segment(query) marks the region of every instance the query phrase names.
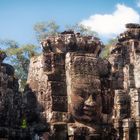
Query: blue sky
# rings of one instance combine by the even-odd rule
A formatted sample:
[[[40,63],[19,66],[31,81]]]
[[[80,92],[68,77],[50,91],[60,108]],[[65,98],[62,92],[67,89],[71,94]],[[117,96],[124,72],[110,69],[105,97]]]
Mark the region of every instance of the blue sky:
[[[72,25],[76,23],[80,23],[84,25],[89,27],[99,33],[99,37],[104,40],[106,40],[113,37],[124,29],[124,24],[128,22],[134,22],[139,23],[140,4],[139,0],[101,0],[0,0],[0,39],[13,39],[21,44],[32,43],[36,43],[35,34],[33,28],[34,24],[39,22],[46,21],[55,20],[58,25],[63,29],[65,25]]]

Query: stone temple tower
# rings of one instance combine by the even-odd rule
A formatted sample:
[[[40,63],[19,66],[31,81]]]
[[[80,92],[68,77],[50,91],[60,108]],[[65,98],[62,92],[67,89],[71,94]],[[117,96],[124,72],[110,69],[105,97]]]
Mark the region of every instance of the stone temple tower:
[[[47,125],[51,128],[48,130],[43,130],[42,134],[40,134],[44,137],[49,137],[49,140],[86,140],[93,139],[100,140],[111,137],[112,123],[111,121],[113,104],[112,105],[113,100],[110,88],[110,83],[109,79],[110,75],[110,63],[106,60],[99,58],[99,54],[104,46],[101,41],[97,38],[90,36],[84,36],[79,33],[75,33],[72,31],[66,31],[54,36],[50,36],[41,42],[43,52],[40,56],[31,58],[30,64],[27,84],[35,96],[37,101],[36,110],[39,117],[39,122],[47,126]],[[30,92],[25,92],[28,94]],[[29,112],[33,111],[33,109]]]
[[[112,66],[112,85],[111,85],[115,95],[114,102],[114,111],[113,115],[114,123],[115,128],[117,128],[121,139],[126,140],[139,140],[140,138],[140,25],[138,24],[133,24],[129,23],[131,24],[126,24],[126,26],[127,30],[123,33],[119,35],[117,44],[116,44],[115,48],[112,49],[111,54],[109,60],[111,62]]]

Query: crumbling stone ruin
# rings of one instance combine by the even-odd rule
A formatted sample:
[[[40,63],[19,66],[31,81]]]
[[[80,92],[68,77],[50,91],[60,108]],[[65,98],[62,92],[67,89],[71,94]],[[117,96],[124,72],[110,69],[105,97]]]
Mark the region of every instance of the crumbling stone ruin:
[[[99,39],[99,38],[92,36],[84,36],[79,33],[75,33],[72,31],[65,31],[60,34],[53,36],[46,37],[48,38],[44,40],[41,43],[43,50],[43,52],[49,53],[48,52],[60,53],[75,52],[79,52],[94,53],[95,55],[95,56],[100,54],[101,51],[104,46],[100,40]]]
[[[33,56],[30,61],[30,64],[27,83],[23,94],[19,93],[17,80],[14,75],[14,70],[12,66],[2,62],[6,56],[5,52],[0,52],[0,75],[1,79],[0,90],[0,137],[10,139],[32,139],[36,140],[40,139],[47,140],[109,140],[140,140],[140,134],[139,120],[140,113],[139,100],[140,76],[139,72],[140,54],[139,44],[140,36],[140,24],[126,24],[127,30],[118,36],[118,41],[112,49],[108,60],[100,58],[100,54],[104,46],[98,38],[90,36],[84,36],[79,33],[75,33],[72,31],[65,31],[55,36],[50,36],[41,42],[42,49],[43,53],[39,56]]]
[[[140,53],[139,49],[140,33],[140,25],[138,24],[126,24],[127,31],[121,34],[118,38],[118,42],[111,52],[110,59],[110,61],[112,65],[112,73],[111,71],[112,77],[112,88],[114,91],[114,111],[113,116],[114,122],[114,126],[118,131],[120,138],[124,140],[129,140],[133,139],[134,140],[139,140],[140,138],[139,128],[140,129],[139,123],[140,119],[139,118],[140,114],[139,110],[140,106],[139,100],[140,76],[139,70],[140,68],[139,61],[140,63]]]
[[[43,54],[38,57],[33,57],[30,64],[28,79],[27,83],[30,88],[35,95],[38,103],[37,110],[39,117],[39,121],[43,123],[47,122],[50,127],[49,134],[43,134],[47,137],[49,135],[50,139],[73,139],[78,140],[82,138],[85,139],[95,139],[99,140],[105,138],[110,139],[115,137],[112,121],[113,103],[113,96],[110,85],[110,77],[111,67],[110,63],[106,60],[99,58],[99,55],[103,47],[104,47],[100,40],[94,37],[88,36],[83,36],[78,33],[76,34],[70,31],[66,31],[56,36],[48,37],[45,41],[41,42],[43,50]]]
[[[3,137],[7,138],[11,137],[12,138],[13,136],[16,137],[17,133],[20,133],[20,127],[22,119],[22,113],[21,108],[22,108],[21,104],[22,100],[21,95],[18,90],[18,80],[15,78],[14,73],[14,69],[11,65],[4,63],[3,62],[3,61],[6,56],[6,54],[2,51],[0,51],[0,135],[1,139]],[[18,129],[18,131],[15,130]]]

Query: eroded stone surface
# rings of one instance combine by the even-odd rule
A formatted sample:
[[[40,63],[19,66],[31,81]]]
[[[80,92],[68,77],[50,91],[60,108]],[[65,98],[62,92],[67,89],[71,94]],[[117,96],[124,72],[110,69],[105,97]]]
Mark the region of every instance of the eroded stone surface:
[[[0,51],[0,137],[7,137],[9,132],[10,132],[10,129],[19,129],[21,125],[22,117],[22,100],[21,93],[19,93],[18,88],[18,79],[15,78],[14,73],[14,69],[11,65],[4,63],[3,62],[3,61],[6,56],[6,54],[2,51]]]
[[[119,35],[118,40],[118,44],[117,42],[116,46],[112,51],[109,59],[112,65],[112,87],[115,92],[114,105],[114,125],[118,130],[121,139],[126,140],[134,139],[135,140],[139,139],[139,128],[138,124],[139,120],[139,110],[140,106],[139,99],[139,82],[140,84],[139,71],[140,66],[139,64],[140,58],[139,60],[140,55],[139,51],[140,49],[139,45],[140,39],[140,31],[139,24],[127,24],[126,26],[127,30],[123,33]]]
[[[74,34],[74,32],[63,32],[63,33],[53,37],[54,36],[49,37],[41,43],[43,48],[43,54],[36,58],[32,58],[30,65],[28,80],[29,86],[35,94],[37,99],[38,105],[37,109],[39,114],[40,121],[49,123],[50,127],[56,124],[60,126],[64,124],[67,125],[67,129],[62,132],[72,138],[79,139],[79,135],[83,136],[85,129],[90,132],[84,135],[86,140],[86,137],[92,138],[96,138],[100,139],[104,136],[108,137],[109,135],[106,133],[111,133],[112,129],[111,124],[112,124],[111,120],[113,105],[113,94],[110,87],[111,83],[110,78],[110,74],[111,66],[107,60],[104,60],[98,57],[103,46],[103,44],[96,38],[88,36],[83,36],[79,34]],[[51,129],[50,134],[55,130]],[[80,101],[76,100],[81,97]],[[107,132],[103,131],[107,128]],[[84,107],[84,113],[82,112]],[[82,105],[84,102],[84,106]],[[95,101],[92,100],[95,99]]]
[[[83,36],[78,33],[75,33],[71,31],[65,31],[62,33],[55,36],[51,36],[41,42],[43,51],[43,53],[39,56],[31,58],[27,83],[23,94],[18,93],[18,84],[17,80],[14,76],[14,71],[13,67],[2,62],[5,57],[5,53],[1,52],[0,57],[0,133],[0,137],[10,136],[15,138],[17,136],[28,139],[42,137],[46,140],[53,140],[57,139],[64,140],[78,140],[82,139],[87,140],[91,139],[102,140],[106,139],[109,140],[113,140],[118,138],[125,140],[139,140],[140,138],[139,130],[140,120],[139,118],[140,114],[140,102],[139,98],[140,78],[140,49],[139,45],[140,35],[140,24],[127,24],[126,26],[127,30],[118,36],[118,42],[112,50],[108,61],[98,57],[103,47],[103,45],[99,39],[91,36]]]
[[[98,139],[102,139],[103,131],[102,127],[105,123],[107,125],[104,127],[108,129],[111,122],[111,116],[113,104],[113,96],[110,91],[110,83],[109,79],[110,69],[109,62],[106,62],[108,61],[97,58],[96,58],[94,54],[82,53],[67,53],[66,58],[66,68],[67,88],[69,109],[69,111],[75,123],[74,123],[68,126],[75,132],[73,132],[75,136],[78,140],[78,135],[81,136],[84,132],[85,136],[89,137],[89,139],[91,134],[93,139],[97,135]],[[102,63],[102,67],[100,66]]]

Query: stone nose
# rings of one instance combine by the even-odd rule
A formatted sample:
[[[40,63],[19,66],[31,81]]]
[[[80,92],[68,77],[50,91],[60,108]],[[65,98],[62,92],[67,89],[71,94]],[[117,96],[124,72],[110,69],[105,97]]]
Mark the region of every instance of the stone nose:
[[[85,105],[90,106],[94,106],[95,105],[95,101],[93,99],[91,94],[85,102]]]

